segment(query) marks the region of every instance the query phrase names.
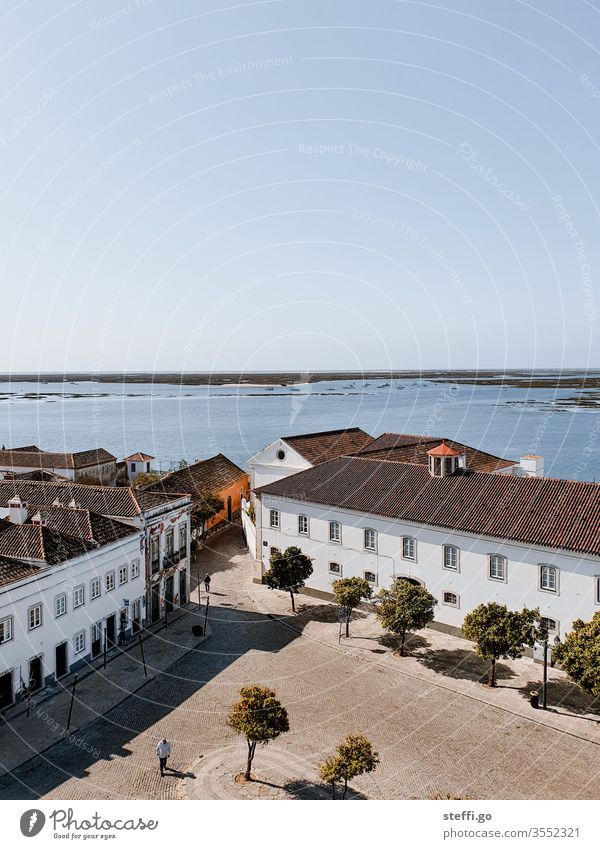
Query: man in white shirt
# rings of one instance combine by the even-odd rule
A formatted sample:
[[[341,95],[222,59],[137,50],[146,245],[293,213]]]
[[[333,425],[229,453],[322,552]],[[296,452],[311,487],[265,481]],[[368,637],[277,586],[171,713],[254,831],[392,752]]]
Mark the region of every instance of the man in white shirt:
[[[159,757],[160,771],[161,776],[164,776],[164,772],[166,768],[168,758],[172,752],[172,747],[165,737],[158,742],[156,749],[156,755]]]

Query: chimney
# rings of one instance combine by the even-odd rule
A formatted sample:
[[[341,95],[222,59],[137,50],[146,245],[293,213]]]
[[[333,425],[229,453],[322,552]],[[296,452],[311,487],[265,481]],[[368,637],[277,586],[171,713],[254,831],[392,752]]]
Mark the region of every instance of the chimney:
[[[68,505],[69,508],[74,509],[81,509],[81,504],[74,499],[76,498],[72,498]]]
[[[544,457],[540,455],[526,455],[520,458],[520,464],[522,471],[522,475],[528,477],[544,477]]]
[[[31,519],[32,524],[37,526],[44,527],[47,525],[47,519],[45,515],[38,511]]]
[[[22,501],[18,496],[8,502],[9,512],[9,521],[14,524],[22,525],[26,522],[28,514],[28,507],[27,503]]]
[[[52,506],[57,507],[64,507],[64,504],[59,500],[61,499],[57,498],[52,502]]]

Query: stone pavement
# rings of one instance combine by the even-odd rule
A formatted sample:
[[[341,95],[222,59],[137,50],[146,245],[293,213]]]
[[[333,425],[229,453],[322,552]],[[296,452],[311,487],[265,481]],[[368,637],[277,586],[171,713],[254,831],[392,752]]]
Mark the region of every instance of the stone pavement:
[[[257,682],[273,688],[289,711],[291,731],[256,752],[257,784],[242,786],[241,792],[283,798],[318,784],[318,766],[348,733],[362,733],[370,739],[382,762],[373,774],[356,779],[353,789],[372,799],[423,798],[448,795],[489,799],[598,799],[600,776],[599,745],[576,731],[591,721],[578,716],[570,718],[575,734],[532,719],[539,717],[516,689],[509,694],[515,705],[523,703],[523,713],[487,702],[498,695],[479,686],[468,663],[435,665],[435,657],[397,659],[390,654],[378,655],[361,647],[337,646],[337,629],[330,606],[308,600],[313,615],[289,616],[285,596],[252,583],[253,563],[236,530],[214,539],[200,555],[196,570],[212,573],[210,620],[211,637],[158,673],[153,680],[78,731],[76,742],[60,741],[0,779],[0,799],[110,799],[241,798],[232,776],[245,765],[245,743],[227,725],[228,712],[242,685]],[[154,748],[163,734],[173,742],[172,770],[161,779]],[[427,630],[412,649],[428,655],[438,634]],[[522,676],[539,679],[541,669],[524,666]],[[438,635],[449,642],[445,650],[464,650],[453,638]],[[361,634],[359,638],[379,651],[385,648]],[[369,624],[361,618],[354,626],[357,633]]]

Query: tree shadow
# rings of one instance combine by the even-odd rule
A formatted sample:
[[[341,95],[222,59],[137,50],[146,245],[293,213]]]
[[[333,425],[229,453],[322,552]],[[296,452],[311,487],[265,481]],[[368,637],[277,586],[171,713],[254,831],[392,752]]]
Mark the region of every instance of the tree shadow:
[[[418,634],[411,633],[406,636],[404,651],[406,655],[410,655],[420,649],[425,649],[430,648],[431,644],[427,639]],[[400,650],[401,642],[401,638],[392,634],[384,634],[378,637],[379,644],[395,652]],[[416,653],[414,657],[420,657]]]
[[[165,769],[165,776],[171,776],[179,779],[188,778],[192,779],[196,779],[196,775],[191,772],[185,772],[173,768],[167,767]]]
[[[286,783],[282,788],[295,799],[302,800],[331,800],[331,788],[323,783],[301,779]],[[351,800],[367,800],[365,795],[349,787],[346,797],[346,801]],[[342,788],[338,786],[336,789],[336,800],[341,800]]]
[[[477,656],[474,652],[462,649],[441,649],[415,655],[416,659],[427,668],[436,673],[454,679],[463,679],[485,683],[488,678],[490,663]],[[496,663],[496,681],[509,680],[516,677],[516,673],[506,664]]]
[[[577,716],[594,721],[600,722],[600,699],[594,697],[585,693],[576,684],[564,679],[549,679],[547,689],[548,711],[564,715]],[[518,689],[523,698],[529,700],[531,690],[539,691],[541,700],[542,681],[530,681]],[[590,717],[584,715],[597,713],[597,717]]]

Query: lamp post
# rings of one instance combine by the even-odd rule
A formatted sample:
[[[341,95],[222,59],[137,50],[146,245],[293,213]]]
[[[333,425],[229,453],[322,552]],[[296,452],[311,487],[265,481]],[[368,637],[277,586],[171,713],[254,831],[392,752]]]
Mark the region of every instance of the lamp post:
[[[548,672],[548,661],[549,641],[547,637],[544,641],[543,670],[542,702],[542,709],[547,710],[547,694]],[[554,644],[557,645],[560,641],[560,639],[557,635],[554,639]]]

